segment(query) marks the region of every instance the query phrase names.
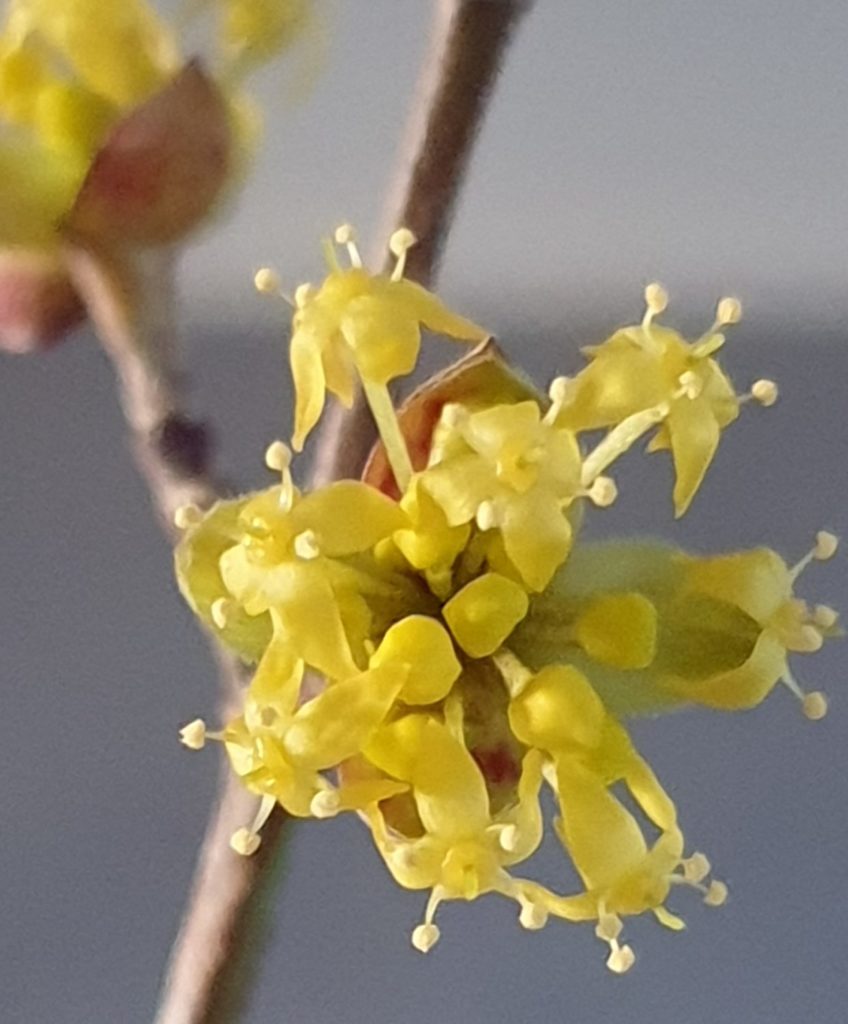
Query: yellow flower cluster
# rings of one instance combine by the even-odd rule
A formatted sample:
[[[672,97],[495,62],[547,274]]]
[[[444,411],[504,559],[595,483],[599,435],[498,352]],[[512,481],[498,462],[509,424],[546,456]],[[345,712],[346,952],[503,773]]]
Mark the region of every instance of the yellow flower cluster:
[[[8,0],[5,22],[0,27],[0,175],[4,184],[0,205],[0,246],[49,247],[71,209],[97,152],[123,117],[169,85],[184,65],[176,33],[145,0]],[[246,71],[277,53],[301,31],[309,9],[306,0],[202,0],[196,8],[215,8],[220,16],[220,53],[215,69],[217,80],[230,94]]]
[[[351,229],[343,226],[335,237],[352,262],[344,269],[330,246],[328,276],[318,289],[303,285],[296,293],[291,355],[297,398],[293,441],[299,449],[322,412],[326,390],[348,402],[360,383],[382,438],[362,481],[340,481],[302,495],[292,482],[290,448],[275,441],[265,459],[281,481],[267,490],[178,517],[185,533],[176,555],[179,584],[194,610],[223,641],[259,665],[239,716],[212,734],[199,719],[182,729],[183,743],[197,750],[210,737],[222,741],[234,770],[258,800],[256,820],[232,836],[237,853],[253,853],[264,821],[278,803],[290,814],[323,818],[354,810],[367,823],[386,866],[400,885],[429,892],[423,920],[411,933],[414,947],[427,952],[440,936],[434,913],[442,902],[496,893],[515,901],[524,928],[542,928],[550,916],[594,923],[614,972],[625,972],[635,956],[621,940],[622,918],[650,911],[668,929],[684,925],[665,905],[675,887],[689,886],[715,907],[727,897],[703,853],[687,853],[674,803],[627,737],[625,716],[693,704],[734,711],[755,706],[781,681],[798,696],[809,719],[824,715],[824,696],[803,692],[788,668],[788,654],[812,652],[838,631],[835,611],[796,598],[794,585],[807,563],[833,555],[836,539],[822,531],[809,555],[792,568],[768,548],[702,558],[652,542],[579,543],[579,525],[587,506],[607,506],[617,495],[606,469],[638,440],[653,432],[652,448],[671,448],[676,474],[675,507],[682,514],[700,485],[721,434],[750,396],[768,406],[777,397],[774,383],[761,381],[740,397],[714,360],[725,326],[739,319],[739,303],[722,299],[714,326],[694,343],[653,322],[667,301],[658,285],[646,290],[648,310],[640,325],[617,331],[573,378],[556,378],[546,397],[508,368],[489,341],[395,410],[386,385],[416,365],[422,327],[469,343],[483,340],[486,332],[446,309],[435,296],[402,277],[410,232],[393,235],[394,273],[373,275],[364,270]],[[553,828],[584,886],[573,894],[513,872],[540,846],[545,826],[539,791],[547,784],[559,809]],[[275,275],[264,270],[257,283],[265,292],[277,288]]]

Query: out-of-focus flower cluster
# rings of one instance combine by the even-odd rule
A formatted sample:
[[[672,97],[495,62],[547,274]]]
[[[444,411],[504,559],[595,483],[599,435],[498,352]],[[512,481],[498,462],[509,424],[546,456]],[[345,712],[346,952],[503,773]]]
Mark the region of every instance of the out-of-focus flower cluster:
[[[319,288],[304,285],[295,292],[291,360],[297,395],[293,446],[299,450],[321,415],[327,390],[347,404],[361,384],[382,438],[361,481],[340,481],[302,494],[291,481],[291,449],[275,441],[265,459],[281,479],[269,489],[178,516],[185,533],[176,555],[179,583],[192,608],[224,643],[259,664],[240,715],[213,734],[200,719],[182,729],[183,742],[198,749],[210,738],[222,741],[233,769],[258,800],[257,818],[232,836],[233,849],[248,856],[259,846],[261,826],[278,803],[290,814],[323,819],[354,811],[369,825],[376,847],[398,884],[430,893],[412,943],[426,952],[440,936],[434,915],[441,902],[498,893],[516,902],[523,927],[540,929],[550,917],[594,922],[613,971],[626,972],[635,956],[621,940],[622,918],[649,912],[671,930],[683,923],[666,904],[679,886],[694,889],[712,907],[727,895],[702,853],[688,852],[673,801],[634,747],[623,724],[627,717],[697,704],[726,711],[754,707],[780,682],[795,693],[809,719],[825,714],[823,694],[803,692],[788,667],[790,654],[815,652],[839,628],[833,609],[809,605],[794,592],[806,564],[834,554],[836,538],[821,531],[811,552],[793,567],[768,548],[704,557],[650,541],[580,542],[583,515],[617,498],[609,467],[639,441],[650,439],[649,450],[670,449],[675,469],[674,506],[681,515],[695,496],[724,431],[750,399],[768,406],[778,397],[775,384],[761,379],[740,396],[715,360],[725,328],[740,319],[739,302],[722,299],[712,328],[694,342],[655,322],[667,300],[659,285],[647,288],[645,317],[587,352],[588,364],[571,378],[556,378],[545,396],[507,366],[483,331],[402,275],[411,233],[399,230],[389,244],[398,261],[392,274],[365,271],[349,226],[335,236],[350,256],[346,267],[328,245],[329,274]],[[478,347],[396,411],[387,386],[416,365],[422,328]],[[516,869],[538,849],[545,827],[539,791],[550,786],[559,811],[552,827],[583,883],[579,892],[563,893],[555,878],[543,884]],[[279,288],[274,274],[263,270],[256,281],[264,292]]]
[[[8,0],[0,40],[0,347],[24,352],[57,341],[84,314],[63,267],[62,244],[80,237],[99,246],[142,247],[176,243],[205,219],[244,166],[256,118],[242,91],[243,76],[285,48],[305,30],[312,0],[198,0],[187,9],[181,29],[199,14],[214,14],[218,24],[217,49],[205,65],[182,57],[177,28],[164,21],[146,0]]]

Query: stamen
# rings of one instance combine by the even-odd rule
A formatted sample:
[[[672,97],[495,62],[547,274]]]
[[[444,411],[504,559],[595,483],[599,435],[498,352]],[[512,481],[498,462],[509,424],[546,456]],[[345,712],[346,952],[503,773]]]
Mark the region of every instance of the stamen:
[[[812,561],[826,561],[833,557],[838,548],[838,538],[833,534],[827,531],[819,531],[816,535],[814,547],[790,569],[790,575],[793,582],[797,579]]]
[[[504,851],[509,853],[514,852],[517,847],[519,838],[518,830],[515,824],[510,823],[502,827],[499,833],[498,838],[499,844]]]
[[[702,852],[696,852],[691,856],[681,861],[681,866],[683,870],[683,877],[686,882],[694,884],[702,882],[711,871],[711,865],[709,860]]]
[[[720,907],[726,903],[728,896],[728,888],[726,884],[717,880],[712,880],[709,885],[703,899],[704,904],[711,907]]]
[[[425,923],[417,926],[412,932],[411,939],[412,945],[419,951],[426,954],[436,943],[440,937],[440,930],[437,925],[430,923]]]
[[[551,404],[541,422],[551,426],[556,420],[564,406],[567,402],[573,389],[572,379],[566,376],[558,376],[551,381],[548,392]]]
[[[288,305],[294,308],[295,304],[291,297],[284,292],[282,288],[282,283],[278,273],[270,267],[263,267],[256,272],[253,280],[255,289],[261,294],[269,297],[282,299]]]
[[[187,724],[180,729],[179,736],[182,744],[191,750],[200,750],[204,748],[207,738],[209,738],[204,720],[198,718]]]
[[[598,476],[585,493],[588,498],[598,507],[605,508],[613,504],[618,495],[618,491],[617,486],[612,478],[605,476]]]
[[[290,447],[280,440],[276,440],[270,444],[266,450],[264,459],[268,470],[281,473],[281,491],[279,501],[280,508],[284,511],[290,511],[294,501],[294,487],[290,469],[293,456]]]
[[[606,913],[601,907],[595,932],[596,936],[609,945],[611,951],[606,963],[607,967],[615,973],[622,974],[627,972],[632,966],[635,961],[635,955],[631,947],[627,945],[621,946],[618,940],[623,926],[618,915]]]
[[[586,458],[583,463],[582,480],[584,486],[589,487],[608,466],[624,453],[644,434],[667,417],[671,407],[667,401],[656,406],[631,415],[611,430]]]
[[[533,672],[528,668],[508,649],[502,648],[493,655],[493,659],[499,671],[509,693],[510,697],[514,699],[520,695],[533,678]]]
[[[314,530],[308,529],[295,536],[293,545],[295,553],[298,557],[304,560],[312,560],[320,556],[321,554],[317,536]]]
[[[397,261],[391,276],[391,281],[398,281],[402,279],[405,269],[408,250],[417,243],[417,239],[413,232],[406,228],[400,228],[389,237],[389,250],[396,257]]]
[[[363,265],[360,253],[356,244],[356,232],[352,225],[348,224],[343,224],[338,227],[335,232],[335,240],[337,244],[345,246],[348,252],[351,264],[355,269],[361,269]]]
[[[669,300],[668,294],[666,290],[660,283],[655,282],[648,285],[645,290],[644,295],[646,306],[646,310],[642,322],[643,328],[649,328],[654,318],[666,310]]]
[[[230,840],[230,847],[241,856],[250,856],[256,852],[261,844],[260,830],[268,820],[276,805],[276,798],[266,794],[261,797],[260,803],[253,821],[250,827],[243,827],[234,832]]]
[[[548,911],[543,907],[519,895],[518,898],[521,908],[519,918],[520,925],[527,930],[539,930],[545,927],[547,923],[549,915]]]
[[[805,692],[787,667],[781,681],[800,702],[802,712],[808,720],[819,721],[826,716],[828,708],[827,696],[820,691]]]
[[[214,623],[218,629],[222,630],[226,629],[228,622],[228,617],[233,609],[233,602],[226,598],[222,597],[213,601],[210,610],[211,616]]]
[[[833,608],[819,603],[813,610],[813,621],[816,626],[823,630],[827,631],[833,629],[837,622],[840,614]]]
[[[606,962],[607,968],[617,974],[623,974],[629,971],[635,962],[635,954],[629,945],[620,946],[618,943],[612,943],[612,951]]]
[[[310,299],[314,290],[313,285],[307,282],[298,286],[294,295],[294,303],[297,310],[303,309]]]
[[[246,827],[241,827],[234,832],[230,839],[230,846],[233,851],[241,856],[247,857],[251,856],[258,850],[261,843],[261,837],[253,833]]]
[[[741,303],[736,297],[724,297],[719,302],[717,306],[715,323],[717,327],[733,325],[738,323],[741,319],[742,315],[742,308]]]
[[[778,385],[774,381],[767,379],[759,379],[752,385],[750,393],[752,398],[764,407],[769,407],[775,404],[779,396],[779,392]]]
[[[457,430],[461,430],[467,423],[470,415],[467,409],[459,403],[447,403],[442,409],[440,417],[441,421],[448,429]]]
[[[289,469],[292,459],[292,452],[288,445],[278,439],[270,444],[266,450],[264,458],[265,463],[269,470],[281,473]]]
[[[185,530],[199,523],[203,517],[203,512],[195,505],[189,503],[178,507],[174,513],[173,520],[176,527],[181,530]]]
[[[489,500],[485,500],[478,506],[475,519],[478,527],[481,531],[486,531],[500,527],[503,523],[503,515],[493,501]]]
[[[703,386],[701,379],[692,371],[688,370],[679,377],[678,382],[680,386],[680,390],[674,397],[685,397],[690,400],[697,398],[701,393]]]
[[[310,803],[310,812],[315,818],[324,819],[335,817],[339,812],[341,808],[341,800],[336,790],[330,789],[322,790],[315,794]]]

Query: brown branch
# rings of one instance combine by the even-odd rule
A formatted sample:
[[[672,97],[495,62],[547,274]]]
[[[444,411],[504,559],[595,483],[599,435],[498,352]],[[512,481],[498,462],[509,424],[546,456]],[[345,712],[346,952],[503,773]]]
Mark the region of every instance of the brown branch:
[[[174,360],[173,320],[167,316],[174,281],[169,259],[159,256],[117,260],[82,244],[68,244],[68,265],[119,379],[123,407],[131,433],[137,465],[146,480],[162,523],[172,537],[174,510],[188,501],[207,508],[222,490],[209,469],[210,444],[206,429],[187,417]],[[425,61],[393,196],[387,204],[388,231],[403,223],[420,239],[407,264],[409,276],[426,284],[432,277],[450,224],[456,198],[500,64],[520,15],[528,9],[530,0],[437,0],[432,46]],[[285,815],[279,810],[263,828],[263,843],[255,857],[239,858],[228,847],[231,833],[250,819],[255,801],[224,767],[215,807],[199,854],[194,880],[180,931],[173,948],[156,1022],[163,1024],[233,1024],[251,969],[258,961],[256,925],[279,852]],[[328,417],[319,442],[312,483],[357,474],[372,443],[372,427],[359,401],[349,413]],[[230,656],[218,650],[224,718],[239,706],[244,680],[242,667]]]
[[[377,263],[386,259],[386,239],[399,225],[411,229],[419,241],[407,256],[406,276],[426,285],[433,281],[452,220],[455,206],[494,85],[517,26],[532,5],[532,0],[437,0],[431,45],[423,64],[394,183],[390,191],[378,244]],[[359,398],[350,411],[335,404],[329,409],[317,441],[313,475],[314,482],[359,475],[376,436],[366,404]]]

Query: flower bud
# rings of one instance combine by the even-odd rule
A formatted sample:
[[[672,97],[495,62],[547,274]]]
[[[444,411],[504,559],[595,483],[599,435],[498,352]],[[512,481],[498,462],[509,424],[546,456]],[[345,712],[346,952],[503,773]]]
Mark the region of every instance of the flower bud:
[[[0,349],[13,353],[24,354],[49,348],[60,342],[71,329],[83,321],[85,314],[83,306],[60,261],[51,255],[23,250],[8,250],[0,253]]]

